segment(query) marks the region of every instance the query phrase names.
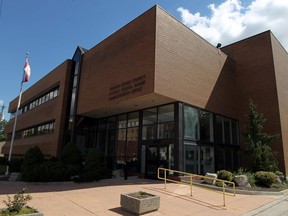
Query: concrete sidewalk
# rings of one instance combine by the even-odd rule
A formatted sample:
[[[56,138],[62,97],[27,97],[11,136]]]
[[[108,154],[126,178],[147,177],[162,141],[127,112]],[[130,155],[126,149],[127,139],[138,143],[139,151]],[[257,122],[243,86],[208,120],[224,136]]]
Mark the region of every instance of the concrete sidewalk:
[[[127,192],[140,191],[139,190],[155,194],[160,196],[160,207],[158,211],[146,214],[144,216],[187,216],[192,215],[211,216],[219,215],[223,216],[227,215],[231,216],[244,214],[281,198],[281,196],[245,195],[237,195],[235,197],[226,196],[226,206],[223,206],[223,198],[222,194],[210,191],[197,187],[193,187],[193,197],[190,196],[190,186],[169,183],[164,190],[164,182],[146,179],[128,178],[128,180],[120,179],[114,179],[102,180],[98,182],[77,184],[72,182],[54,183],[38,183],[12,182],[0,181],[0,208],[6,207],[2,201],[7,199],[7,195],[12,195],[20,191],[24,187],[28,189],[28,193],[33,197],[29,205],[41,211],[46,216],[62,216],[66,215],[73,216],[90,216],[95,215],[99,216],[118,215],[132,216],[133,215],[120,208],[120,194]]]

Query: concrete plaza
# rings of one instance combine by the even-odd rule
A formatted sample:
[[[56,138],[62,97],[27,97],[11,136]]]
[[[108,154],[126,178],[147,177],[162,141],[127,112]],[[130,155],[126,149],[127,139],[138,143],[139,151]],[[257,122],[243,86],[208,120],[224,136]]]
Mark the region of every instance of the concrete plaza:
[[[187,216],[191,215],[196,216],[211,216],[209,215],[233,216],[247,214],[252,211],[279,200],[284,196],[274,195],[248,195],[238,194],[234,197],[226,196],[226,206],[223,206],[223,198],[222,194],[197,187],[193,187],[193,197],[190,196],[190,190],[189,186],[171,183],[167,184],[167,188],[164,190],[164,183],[160,181],[131,177],[126,180],[122,178],[103,180],[91,183],[83,183],[79,184],[70,182],[52,183],[34,183],[18,182],[0,181],[0,200],[7,199],[7,195],[11,196],[20,191],[24,187],[28,189],[28,193],[34,198],[29,203],[30,206],[35,208],[42,212],[46,216],[62,216],[66,215],[73,216],[90,216],[94,215],[101,216],[110,216],[117,215],[128,216],[133,215],[120,208],[120,194],[125,192],[142,191],[155,194],[160,196],[160,207],[158,211],[146,214],[148,216]],[[0,208],[5,207],[4,203],[0,202]]]

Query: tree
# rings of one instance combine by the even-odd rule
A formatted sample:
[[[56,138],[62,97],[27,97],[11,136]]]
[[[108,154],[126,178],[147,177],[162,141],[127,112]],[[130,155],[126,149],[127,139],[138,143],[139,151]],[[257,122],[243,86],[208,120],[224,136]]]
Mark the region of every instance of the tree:
[[[251,156],[252,162],[252,167],[253,171],[274,171],[278,170],[278,162],[275,157],[275,154],[269,145],[279,137],[278,135],[267,135],[266,133],[262,133],[266,119],[265,119],[263,114],[258,112],[255,105],[251,99],[249,105],[249,110],[248,123],[246,126],[247,131],[244,135],[246,139],[246,147],[247,153]]]
[[[4,120],[0,120],[0,143],[2,141],[6,141],[7,136],[6,136],[5,132],[5,128],[7,124],[7,122],[4,118]]]

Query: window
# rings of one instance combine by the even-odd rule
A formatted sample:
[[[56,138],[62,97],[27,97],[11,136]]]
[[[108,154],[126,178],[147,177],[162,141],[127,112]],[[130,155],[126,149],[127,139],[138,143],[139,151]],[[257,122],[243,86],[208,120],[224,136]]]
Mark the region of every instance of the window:
[[[225,140],[225,144],[231,144],[232,142],[231,137],[232,139],[231,135],[232,131],[231,130],[231,120],[227,118],[224,118],[224,128]]]
[[[184,138],[187,139],[198,140],[198,128],[199,126],[198,109],[188,106],[184,106]]]
[[[232,144],[235,145],[239,145],[239,141],[238,128],[238,122],[234,120],[232,120]]]
[[[161,106],[159,107],[158,114],[158,123],[167,122],[173,122],[174,120],[174,104],[169,104],[171,105]]]
[[[157,122],[157,108],[152,108],[150,109],[144,110],[143,113],[143,125],[156,124]]]
[[[215,141],[219,144],[220,142],[220,144],[224,143],[223,136],[224,132],[223,128],[224,130],[223,123],[223,117],[218,115],[216,115],[216,119],[215,132]]]
[[[213,117],[212,113],[201,110],[200,111],[200,117],[199,115],[200,121],[200,140],[203,141],[209,142],[213,142]]]
[[[174,138],[174,104],[168,104],[170,105],[159,106],[158,108],[156,107],[143,110],[143,119],[142,136],[142,140],[163,139],[170,139]]]
[[[59,88],[58,86],[56,89],[54,89],[32,101],[30,103],[26,104],[19,108],[18,116],[19,115],[20,115],[48,101],[58,96]],[[10,119],[14,118],[16,115],[16,113],[11,113]]]

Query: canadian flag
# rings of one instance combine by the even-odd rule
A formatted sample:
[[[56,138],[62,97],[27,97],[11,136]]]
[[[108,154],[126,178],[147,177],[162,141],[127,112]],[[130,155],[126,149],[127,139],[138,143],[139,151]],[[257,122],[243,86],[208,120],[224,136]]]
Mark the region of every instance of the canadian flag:
[[[26,61],[24,67],[24,73],[22,82],[28,82],[30,77],[31,71],[30,64],[29,66],[28,58],[26,58]]]

